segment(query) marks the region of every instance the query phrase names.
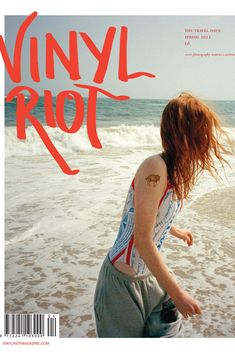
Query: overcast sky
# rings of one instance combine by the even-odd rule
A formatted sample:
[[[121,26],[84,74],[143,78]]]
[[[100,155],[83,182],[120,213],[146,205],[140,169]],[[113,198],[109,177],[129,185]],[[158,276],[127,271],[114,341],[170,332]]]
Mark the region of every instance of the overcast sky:
[[[77,88],[72,84],[76,82],[70,80],[69,75],[60,62],[56,59],[55,74],[55,80],[45,79],[45,34],[50,31],[67,54],[68,52],[68,32],[74,30],[78,32],[79,66],[82,79],[76,83],[86,84],[92,84],[92,79],[97,67],[97,61],[88,49],[79,35],[79,31],[86,32],[101,50],[106,32],[109,26],[115,26],[117,30],[113,44],[112,52],[105,79],[102,84],[94,84],[114,94],[125,94],[133,98],[169,99],[183,91],[189,91],[200,96],[205,99],[226,100],[235,100],[235,56],[203,57],[192,57],[183,55],[187,53],[235,53],[235,16],[173,16],[38,16],[30,26],[24,40],[22,59],[22,84],[35,88],[42,95],[44,89],[52,90],[54,95],[63,90],[77,90],[85,96],[88,92]],[[153,79],[143,77],[123,82],[118,81],[118,59],[120,30],[121,26],[128,26],[128,72],[145,71],[155,74],[157,77]],[[39,67],[41,79],[41,83],[33,83],[29,73],[29,36],[38,36],[39,46]],[[21,16],[5,16],[5,32],[7,48],[12,58],[16,34],[18,29],[25,17]],[[211,40],[192,40],[190,46],[185,46],[185,28],[219,28],[222,32],[213,34]],[[18,84],[12,82],[6,72],[6,93]]]

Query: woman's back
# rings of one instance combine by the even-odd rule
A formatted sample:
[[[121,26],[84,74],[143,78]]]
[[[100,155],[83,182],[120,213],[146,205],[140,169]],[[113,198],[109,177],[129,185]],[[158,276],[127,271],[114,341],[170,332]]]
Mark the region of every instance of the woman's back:
[[[135,178],[137,177],[138,171],[133,179],[128,191],[121,219],[119,230],[114,244],[109,252],[109,259],[114,264],[121,265],[121,263],[128,265],[130,270],[133,269],[136,274],[142,274],[148,272],[147,267],[134,244],[134,217],[135,207],[134,203],[135,191]],[[179,200],[173,200],[173,189],[166,174],[166,186],[163,194],[158,206],[158,210],[152,236],[158,250],[160,250],[164,241],[168,235],[172,223],[175,217],[181,209],[182,205]],[[160,176],[150,175],[146,178],[148,183],[152,182],[158,184],[156,178]],[[160,159],[163,161],[160,155],[159,155],[148,158],[151,159]]]

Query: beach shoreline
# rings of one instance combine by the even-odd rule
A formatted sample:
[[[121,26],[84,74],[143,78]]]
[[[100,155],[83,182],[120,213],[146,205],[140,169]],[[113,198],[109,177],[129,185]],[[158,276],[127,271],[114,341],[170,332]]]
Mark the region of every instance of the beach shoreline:
[[[124,155],[119,152],[97,152],[96,159],[94,153],[87,152],[79,157],[83,171],[78,177],[73,177],[73,184],[69,177],[58,172],[48,156],[40,160],[33,157],[8,157],[6,161],[6,209],[5,274],[6,284],[5,305],[7,313],[59,313],[61,317],[60,337],[95,337],[95,326],[93,310],[93,296],[96,282],[101,264],[107,252],[115,240],[127,191],[137,167],[142,160],[153,153],[153,149],[141,149],[137,154],[135,149],[130,149],[128,154]],[[231,337],[234,332],[232,316],[232,302],[233,296],[232,277],[233,271],[232,264],[234,257],[232,242],[235,230],[233,217],[234,205],[231,196],[234,192],[235,185],[233,176],[228,169],[228,181],[221,187],[207,175],[202,176],[196,188],[191,202],[186,204],[174,223],[183,228],[188,228],[194,233],[194,246],[190,249],[183,243],[169,236],[163,248],[163,253],[167,264],[183,284],[185,289],[200,302],[203,309],[203,315],[184,322],[186,337]],[[71,164],[75,163],[77,156],[70,156]],[[15,176],[21,176],[20,183],[15,184]],[[226,316],[226,325],[220,320]]]

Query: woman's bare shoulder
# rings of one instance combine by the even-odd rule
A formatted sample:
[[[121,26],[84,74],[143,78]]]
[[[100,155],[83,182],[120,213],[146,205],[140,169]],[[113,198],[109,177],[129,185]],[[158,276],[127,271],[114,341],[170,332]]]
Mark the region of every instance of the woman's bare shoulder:
[[[135,177],[136,182],[139,180],[143,179],[153,181],[162,181],[159,183],[165,185],[167,177],[167,169],[165,161],[162,159],[160,155],[152,155],[145,159],[139,166],[136,172]]]
[[[142,162],[139,166],[136,173],[136,176],[141,174],[144,173],[160,173],[164,176],[167,176],[167,167],[165,162],[162,157],[158,154],[154,155],[152,155],[147,158],[144,160]]]
[[[147,158],[140,164],[135,176],[135,193],[143,198],[147,198],[150,204],[157,199],[161,197],[166,187],[167,179],[167,170],[165,162],[159,155],[154,155]]]

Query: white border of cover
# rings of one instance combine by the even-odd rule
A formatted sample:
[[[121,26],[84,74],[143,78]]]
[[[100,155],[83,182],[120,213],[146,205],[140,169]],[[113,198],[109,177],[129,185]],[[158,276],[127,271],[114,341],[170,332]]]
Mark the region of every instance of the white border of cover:
[[[66,0],[64,3],[57,0],[44,1],[46,0],[26,1],[9,0],[1,2],[0,19],[0,33],[4,35],[4,15],[27,15],[36,10],[39,15],[128,15],[235,15],[233,1],[225,0],[216,3],[208,0],[197,0],[193,1],[185,0],[165,0],[161,2],[154,0],[146,0],[142,1],[132,0],[128,1],[124,0],[115,1],[105,0],[87,0],[83,2],[79,1]],[[159,353],[160,351],[176,353],[197,353],[202,350],[203,353],[230,353],[234,344],[234,338],[227,338],[203,339],[199,338],[183,339],[134,339],[68,338],[61,338],[54,341],[50,340],[50,346],[40,346],[43,353],[50,353],[54,350],[58,349],[71,351],[72,349],[78,353],[94,353],[100,351],[113,354],[127,351],[144,352],[150,351]],[[0,82],[0,107],[1,111],[0,146],[0,209],[1,213],[0,232],[0,309],[0,334],[3,333],[4,297],[4,176],[5,172],[4,167],[4,80],[3,80],[4,68],[2,58],[0,58],[0,71],[2,79]],[[14,350],[18,353],[32,352],[37,346],[37,351],[40,350],[38,346],[16,345]],[[7,346],[2,344],[2,338],[0,338],[0,351],[4,349],[4,353],[12,351],[12,346]]]

